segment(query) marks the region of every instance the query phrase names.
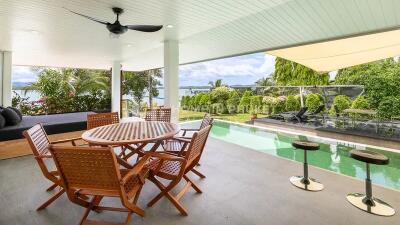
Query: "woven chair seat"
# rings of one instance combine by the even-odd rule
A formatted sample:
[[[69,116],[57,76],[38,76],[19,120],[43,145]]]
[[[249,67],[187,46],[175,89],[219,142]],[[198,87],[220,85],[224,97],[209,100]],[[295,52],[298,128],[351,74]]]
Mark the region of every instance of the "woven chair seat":
[[[156,173],[156,175],[162,178],[172,180],[170,179],[174,179],[178,176],[181,169],[181,162],[177,161],[163,161],[161,166],[159,170],[157,171],[158,168],[161,161],[160,159],[155,159],[146,165],[147,168],[149,168],[151,173]]]

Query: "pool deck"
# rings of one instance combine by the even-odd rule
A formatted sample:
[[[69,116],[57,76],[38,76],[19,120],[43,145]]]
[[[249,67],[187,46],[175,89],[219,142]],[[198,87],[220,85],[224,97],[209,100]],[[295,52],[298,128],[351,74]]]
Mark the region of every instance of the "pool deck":
[[[208,177],[202,180],[196,179],[204,193],[200,195],[191,190],[182,198],[182,202],[189,212],[189,216],[185,217],[179,215],[177,211],[168,200],[163,199],[152,208],[145,208],[146,203],[158,192],[153,183],[147,182],[138,203],[146,212],[145,219],[135,215],[131,224],[144,225],[259,225],[271,224],[275,225],[314,224],[323,225],[327,224],[338,225],[389,225],[400,224],[400,192],[376,186],[372,187],[374,195],[390,203],[398,212],[394,217],[383,217],[372,215],[357,209],[348,203],[345,197],[347,193],[364,191],[364,183],[358,180],[316,168],[310,167],[310,175],[325,184],[325,189],[320,192],[307,192],[292,186],[288,180],[290,176],[302,174],[302,164],[248,149],[212,138],[209,138],[200,168]],[[38,212],[34,209],[49,196],[44,190],[50,185],[42,176],[32,155],[0,161],[0,224],[65,225],[78,224],[84,209],[68,201],[67,197],[64,195],[43,211]],[[126,213],[90,213],[89,218],[94,219],[102,219],[117,222],[125,220]],[[105,202],[118,204],[119,200],[106,198]]]

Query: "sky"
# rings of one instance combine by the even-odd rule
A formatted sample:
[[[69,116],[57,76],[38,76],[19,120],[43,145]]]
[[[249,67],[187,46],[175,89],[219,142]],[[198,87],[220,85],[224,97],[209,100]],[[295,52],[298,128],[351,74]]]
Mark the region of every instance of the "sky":
[[[180,66],[180,86],[197,86],[208,85],[209,81],[214,81],[221,78],[223,84],[232,85],[250,85],[259,79],[265,77],[270,76],[274,70],[275,56],[268,55],[264,53],[256,53],[247,55],[240,56],[216,60],[204,62],[185,65]],[[35,82],[38,74],[28,68],[30,67],[19,66],[13,66],[13,82]],[[331,73],[331,77],[335,75],[335,73]]]

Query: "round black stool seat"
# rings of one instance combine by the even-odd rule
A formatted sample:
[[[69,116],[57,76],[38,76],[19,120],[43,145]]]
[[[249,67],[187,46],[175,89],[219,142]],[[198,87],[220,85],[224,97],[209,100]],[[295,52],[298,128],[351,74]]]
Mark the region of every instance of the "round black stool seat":
[[[304,150],[304,154],[303,171],[304,175],[302,176],[294,176],[290,177],[290,182],[295,186],[301,189],[309,191],[320,191],[325,187],[321,183],[314,179],[309,177],[308,175],[308,171],[307,152],[310,151],[315,151],[317,150],[321,147],[318,143],[306,141],[295,141],[291,143],[294,148]]]
[[[389,158],[382,154],[371,151],[354,149],[350,151],[350,157],[354,158],[354,159],[367,163],[381,165],[387,165],[389,162]]]
[[[292,141],[292,146],[299,149],[306,150],[314,151],[319,150],[320,146],[318,143],[306,141],[294,141],[293,143]]]
[[[354,193],[348,194],[346,198],[351,204],[360,209],[369,213],[378,215],[383,216],[391,216],[395,214],[395,210],[387,203],[377,198],[373,197],[372,192],[372,181],[370,175],[370,164],[385,165],[389,164],[389,158],[382,154],[371,151],[354,149],[350,151],[350,156],[356,160],[360,161],[365,162],[366,165],[365,194],[359,193]]]

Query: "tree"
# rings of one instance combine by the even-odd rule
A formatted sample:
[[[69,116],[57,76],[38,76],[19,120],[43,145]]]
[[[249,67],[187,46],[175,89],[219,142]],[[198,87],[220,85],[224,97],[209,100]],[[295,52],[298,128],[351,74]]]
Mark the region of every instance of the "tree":
[[[275,84],[275,82],[271,76],[263,78],[262,78],[256,81],[255,84],[258,86],[266,87],[267,86],[274,86]]]
[[[124,80],[123,78],[122,87],[122,93],[125,95],[132,95],[133,99],[138,105],[138,111],[140,111],[140,109],[141,103],[144,97],[146,88],[148,87],[148,78],[145,73],[141,72],[136,72],[124,71],[123,74]]]
[[[213,89],[223,86],[222,84],[222,80],[221,79],[217,79],[215,82],[211,81],[209,81],[209,85],[211,86],[211,89]]]
[[[160,81],[155,78],[161,78],[162,76],[161,70],[159,69],[155,69],[146,71],[144,72],[147,74],[148,80],[148,84],[147,88],[146,88],[149,94],[149,104],[151,109],[153,105],[153,97],[157,97],[159,95],[159,91],[157,88],[157,86],[161,85]]]
[[[41,72],[40,73],[37,81],[24,88],[25,92],[32,91],[36,91],[40,93],[45,109],[46,113],[53,113],[88,110],[94,110],[104,103],[103,99],[110,99],[110,74],[108,71],[79,69],[53,69],[33,68],[32,70]]]
[[[300,64],[278,57],[275,60],[275,71],[272,77],[276,84],[281,86],[290,85],[296,86],[309,85],[329,85],[329,77],[328,73],[324,73],[320,74],[315,71]]]
[[[250,105],[252,93],[251,91],[245,91],[242,96],[240,100],[239,107],[239,111],[241,111],[243,113],[248,112]]]

